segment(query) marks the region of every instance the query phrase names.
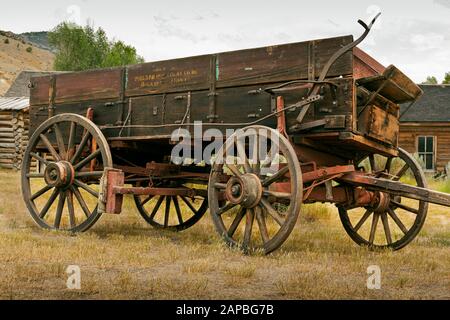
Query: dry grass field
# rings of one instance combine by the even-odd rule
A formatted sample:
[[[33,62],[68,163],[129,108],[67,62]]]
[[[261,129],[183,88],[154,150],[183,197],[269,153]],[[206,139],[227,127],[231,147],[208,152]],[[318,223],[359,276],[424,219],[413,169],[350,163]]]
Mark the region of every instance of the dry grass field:
[[[93,228],[83,234],[76,235],[40,230],[28,215],[20,194],[19,174],[0,170],[0,299],[7,299],[450,299],[450,209],[431,205],[424,229],[412,244],[397,252],[371,252],[354,244],[343,230],[335,207],[330,205],[311,205],[303,207],[297,226],[282,249],[268,256],[258,255],[248,256],[224,246],[215,232],[208,214],[192,228],[180,233],[165,232],[151,229],[138,214],[131,201],[127,200],[124,211],[120,216],[104,215]],[[81,269],[81,290],[67,290],[67,265],[79,265]],[[367,290],[367,268],[370,264],[381,267],[381,290]],[[434,187],[443,187],[434,183]]]

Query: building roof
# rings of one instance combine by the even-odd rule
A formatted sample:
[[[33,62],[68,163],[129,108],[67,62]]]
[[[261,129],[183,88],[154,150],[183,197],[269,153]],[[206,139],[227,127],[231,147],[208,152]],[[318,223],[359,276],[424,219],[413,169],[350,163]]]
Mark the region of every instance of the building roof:
[[[25,109],[29,107],[29,98],[27,97],[0,97],[0,111],[10,111],[8,110],[15,111],[19,111]]]
[[[400,122],[450,122],[450,85],[427,85],[421,84],[419,86],[424,92],[422,97],[413,105],[408,110],[407,108],[409,104],[405,104],[401,105],[401,115]]]
[[[42,76],[49,75],[55,73],[55,72],[30,71],[21,71],[17,76],[11,86],[5,94],[4,97],[30,97],[30,90],[28,85],[32,76]]]

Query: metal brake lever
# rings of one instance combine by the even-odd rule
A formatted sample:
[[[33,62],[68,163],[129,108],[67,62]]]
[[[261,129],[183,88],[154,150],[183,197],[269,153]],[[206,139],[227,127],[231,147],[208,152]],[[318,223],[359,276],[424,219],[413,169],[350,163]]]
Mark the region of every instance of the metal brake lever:
[[[369,25],[362,21],[363,20],[358,20],[358,23],[363,26],[365,30],[361,36],[352,42],[342,47],[332,55],[324,66],[317,80],[319,82],[323,82],[327,75],[331,67],[335,62],[338,59],[347,52],[351,50],[355,47],[365,39],[369,33],[373,25],[377,19],[381,15],[381,11],[373,18]],[[302,123],[304,117],[309,109],[309,104],[301,110],[296,119],[298,124]],[[319,92],[320,84],[315,84],[312,89],[308,93],[308,97],[315,95]],[[295,131],[296,124],[290,129]]]
[[[368,25],[363,21],[359,19],[358,22],[361,25],[367,30],[370,30],[371,29],[373,25],[381,14],[381,12],[379,12],[372,20],[370,24]]]

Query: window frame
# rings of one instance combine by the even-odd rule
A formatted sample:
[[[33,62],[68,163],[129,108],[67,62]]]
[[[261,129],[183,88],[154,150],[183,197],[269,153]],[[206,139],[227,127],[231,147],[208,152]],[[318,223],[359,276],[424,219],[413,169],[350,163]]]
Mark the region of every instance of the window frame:
[[[432,135],[417,135],[416,138],[416,151],[419,158],[421,154],[425,155],[430,154],[432,155],[432,169],[426,169],[426,164],[424,159],[424,161],[425,167],[423,168],[424,172],[434,172],[436,171],[436,167],[437,147],[437,141],[436,136]],[[423,152],[419,152],[419,138],[425,138],[425,151],[426,149],[426,142],[427,138],[432,138],[433,148],[433,152],[429,152],[427,151]]]

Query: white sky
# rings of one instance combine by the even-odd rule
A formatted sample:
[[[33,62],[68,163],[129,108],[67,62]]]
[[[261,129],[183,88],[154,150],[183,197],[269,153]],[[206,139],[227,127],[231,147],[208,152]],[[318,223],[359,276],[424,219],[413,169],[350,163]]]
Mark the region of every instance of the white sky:
[[[339,1],[325,0],[316,1],[284,0],[273,1],[235,0],[192,0],[186,1],[164,0],[119,0],[48,0],[44,1],[0,0],[0,29],[18,33],[53,29],[60,21],[69,20],[85,24],[88,20],[106,30],[109,37],[120,39],[136,47],[139,53],[149,61],[277,44],[350,34],[358,36],[363,29],[355,22],[360,18],[367,21],[379,10],[383,13],[370,37],[360,46],[385,65],[394,64],[417,82],[421,82],[429,75],[434,75],[441,81],[445,72],[450,71],[450,0],[391,1],[385,0],[343,0]]]

